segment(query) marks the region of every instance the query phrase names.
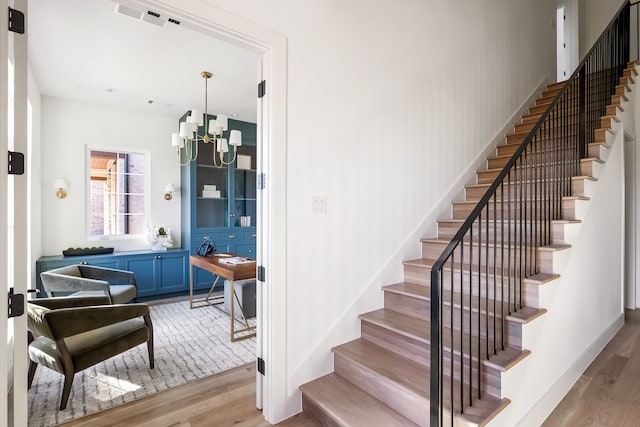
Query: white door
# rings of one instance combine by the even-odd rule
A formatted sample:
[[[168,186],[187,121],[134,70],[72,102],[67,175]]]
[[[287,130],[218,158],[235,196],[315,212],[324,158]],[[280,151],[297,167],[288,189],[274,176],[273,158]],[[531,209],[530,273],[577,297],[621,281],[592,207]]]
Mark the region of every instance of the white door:
[[[556,19],[557,59],[557,81],[565,81],[571,76],[579,64],[579,13],[579,2],[576,0],[559,0],[558,5]]]
[[[0,39],[0,100],[9,100],[9,102],[0,102],[0,131],[0,145],[1,158],[7,159],[5,153],[9,152],[27,153],[27,52],[26,15],[24,20],[25,34],[19,34],[9,30],[9,14],[15,17],[27,11],[27,0],[0,0],[0,20],[2,24]],[[0,177],[0,241],[7,244],[0,244],[0,306],[8,307],[8,290],[12,287],[15,294],[26,295],[29,277],[27,234],[28,215],[27,208],[28,189],[26,172],[18,175],[9,174],[8,167],[3,165]],[[6,426],[27,426],[27,342],[26,319],[24,315],[7,319],[6,315],[7,311],[3,308],[4,313],[0,317],[0,340],[3,348],[0,360],[1,383],[0,414],[7,414]],[[15,162],[18,155],[11,155]],[[15,11],[7,12],[11,6]],[[17,166],[13,163],[14,172]],[[5,399],[8,394],[11,398]]]
[[[256,260],[258,266],[265,266],[265,252],[262,246],[264,241],[263,237],[263,233],[265,229],[265,208],[262,190],[264,183],[260,177],[264,177],[263,132],[263,99],[258,89],[257,112],[257,121],[256,125],[257,133],[257,170],[258,178],[256,232]],[[260,371],[264,369],[263,334],[264,334],[263,299],[263,291],[264,281],[256,280],[256,356],[257,360],[256,379],[256,406],[259,410],[263,408],[263,375]],[[261,58],[257,65],[258,86],[259,88],[263,77],[262,69],[263,65]],[[264,278],[258,276],[260,280]]]
[[[567,47],[565,37],[565,7],[563,6],[557,8],[556,19],[557,60],[557,81],[563,81],[568,79],[569,58],[568,54],[569,50]]]

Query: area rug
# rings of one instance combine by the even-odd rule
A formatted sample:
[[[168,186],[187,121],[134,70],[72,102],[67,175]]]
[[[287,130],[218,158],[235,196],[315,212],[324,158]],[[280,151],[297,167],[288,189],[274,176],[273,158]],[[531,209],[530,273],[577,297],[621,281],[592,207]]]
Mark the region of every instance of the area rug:
[[[255,361],[255,338],[230,343],[230,320],[229,315],[212,306],[190,310],[188,300],[150,306],[154,330],[155,368],[150,370],[146,344],[141,345],[75,375],[67,409],[58,410],[63,382],[63,375],[43,367],[38,367],[32,387],[29,391],[29,427],[47,427],[65,422],[208,376],[213,375]]]

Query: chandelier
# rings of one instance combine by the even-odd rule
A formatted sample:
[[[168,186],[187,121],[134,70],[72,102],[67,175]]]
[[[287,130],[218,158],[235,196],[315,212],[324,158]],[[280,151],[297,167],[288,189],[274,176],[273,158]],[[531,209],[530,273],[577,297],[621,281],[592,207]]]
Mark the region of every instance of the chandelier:
[[[201,75],[205,81],[204,111],[196,109],[190,110],[190,115],[186,117],[186,121],[180,123],[178,132],[172,134],[172,145],[176,150],[178,162],[182,167],[197,159],[198,155],[198,146],[200,142],[216,144],[212,157],[213,165],[220,168],[233,163],[237,156],[237,147],[242,145],[241,131],[237,130],[228,131],[228,117],[219,113],[215,119],[209,119],[208,108],[208,80],[213,76],[211,72],[202,71]],[[230,160],[229,148],[230,144],[233,148],[233,155]],[[228,141],[224,136],[227,131]]]

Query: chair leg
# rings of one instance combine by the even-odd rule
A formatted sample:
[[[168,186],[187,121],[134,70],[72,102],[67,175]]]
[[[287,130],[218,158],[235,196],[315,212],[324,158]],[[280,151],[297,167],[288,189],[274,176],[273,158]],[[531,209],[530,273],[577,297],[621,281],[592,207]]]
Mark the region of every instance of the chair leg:
[[[28,389],[30,389],[35,375],[38,364],[32,361],[30,361],[30,363],[28,371]]]
[[[154,353],[153,340],[152,338],[147,342],[150,368],[153,369],[154,367]]]
[[[153,331],[153,325],[151,319],[150,314],[148,314],[143,317],[146,325],[149,331],[149,338],[147,342],[148,352],[149,358],[150,368],[153,369],[155,364],[154,357]]]
[[[74,373],[67,373],[64,377],[64,383],[60,406],[60,410],[64,410],[66,408],[68,401],[74,377]]]

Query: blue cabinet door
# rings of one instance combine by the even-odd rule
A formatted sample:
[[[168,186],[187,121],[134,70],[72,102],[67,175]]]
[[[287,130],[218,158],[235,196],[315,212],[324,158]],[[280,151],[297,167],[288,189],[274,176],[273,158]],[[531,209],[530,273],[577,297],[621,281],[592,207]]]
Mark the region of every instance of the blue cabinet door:
[[[139,297],[156,294],[156,283],[155,262],[154,255],[137,255],[127,257],[124,261],[124,269],[135,273]]]
[[[173,292],[185,290],[188,290],[188,266],[189,266],[187,254],[185,251],[178,254],[171,254],[169,253],[161,255],[156,259],[158,272],[158,280],[159,292]]]

